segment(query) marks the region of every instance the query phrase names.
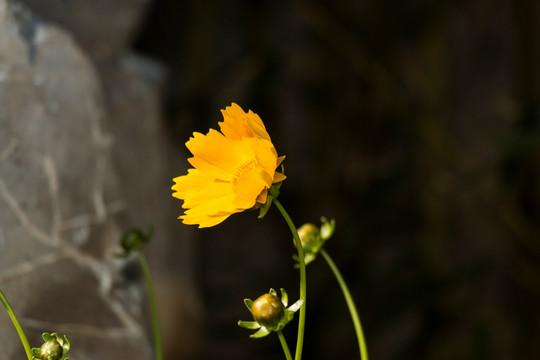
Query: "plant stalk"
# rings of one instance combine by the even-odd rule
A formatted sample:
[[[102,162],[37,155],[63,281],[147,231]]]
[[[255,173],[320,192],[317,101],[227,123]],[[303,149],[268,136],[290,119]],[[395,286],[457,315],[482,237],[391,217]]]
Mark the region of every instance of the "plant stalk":
[[[320,249],[319,251],[323,256],[328,264],[340,286],[346,301],[347,305],[349,309],[356,333],[359,345],[360,354],[362,360],[368,360],[367,348],[361,324],[359,316],[353,299],[346,283],[334,262],[328,254],[324,249]]]
[[[292,357],[289,349],[285,338],[281,330],[279,331],[278,332],[278,336],[284,352],[287,360],[292,360]]]
[[[26,353],[28,360],[33,360],[33,355],[28,341],[24,331],[20,323],[3,292],[0,289],[0,300],[3,304],[13,323],[16,329],[21,341]]]
[[[148,264],[142,250],[138,250],[138,257],[140,262],[144,277],[146,285],[152,326],[154,343],[155,360],[163,360],[162,350],[162,346],[158,313],[158,307],[153,284]]]
[[[300,298],[304,302],[299,311],[299,319],[297,341],[295,356],[295,360],[300,360],[302,356],[303,344],[305,327],[306,309],[306,297],[307,291],[306,272],[306,268],[302,244],[295,226],[290,217],[279,201],[274,198],[273,202],[280,212],[290,229],[295,241],[298,254],[299,267],[300,273]]]

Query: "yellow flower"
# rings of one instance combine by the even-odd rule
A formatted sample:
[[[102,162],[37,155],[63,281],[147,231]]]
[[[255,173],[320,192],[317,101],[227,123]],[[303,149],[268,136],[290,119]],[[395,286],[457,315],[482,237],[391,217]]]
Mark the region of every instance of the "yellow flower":
[[[188,161],[193,167],[187,174],[174,179],[175,185],[172,186],[173,196],[184,201],[185,214],[179,217],[186,224],[209,227],[219,224],[231,215],[254,207],[257,203],[264,204],[267,199],[267,191],[273,184],[284,180],[286,176],[275,171],[285,157],[279,157],[262,121],[259,116],[251,111],[245,113],[240,106],[232,102],[232,105],[221,111],[225,121],[218,123],[222,132],[212,129],[205,135],[195,132],[186,145],[193,155]]]

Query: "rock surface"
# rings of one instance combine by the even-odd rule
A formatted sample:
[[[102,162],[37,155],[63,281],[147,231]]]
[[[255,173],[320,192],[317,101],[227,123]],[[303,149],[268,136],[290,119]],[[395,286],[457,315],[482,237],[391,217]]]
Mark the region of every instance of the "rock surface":
[[[94,0],[90,1],[84,0],[54,1],[46,0],[21,0],[31,11],[47,21],[56,24],[73,35],[80,47],[95,60],[102,61],[122,54],[129,47],[133,31],[137,28],[138,23],[150,0]]]
[[[139,273],[126,277],[131,261],[114,258],[118,242],[126,227],[125,212],[126,204],[121,191],[122,185],[114,165],[112,150],[114,138],[105,127],[106,110],[99,80],[91,64],[69,35],[55,27],[43,23],[17,3],[0,0],[0,285],[20,319],[33,346],[40,345],[40,334],[45,331],[67,333],[72,343],[71,359],[151,359],[151,348],[145,325],[146,320],[144,293]],[[22,358],[24,351],[5,311],[0,311],[0,359]]]

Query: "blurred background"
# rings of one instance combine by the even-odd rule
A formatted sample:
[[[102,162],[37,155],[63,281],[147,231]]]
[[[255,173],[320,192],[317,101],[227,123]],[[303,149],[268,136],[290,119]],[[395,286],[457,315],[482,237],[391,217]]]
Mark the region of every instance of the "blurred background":
[[[184,144],[194,131],[205,133],[221,119],[220,110],[234,102],[261,115],[279,154],[285,156],[286,179],[279,198],[298,226],[308,221],[318,224],[321,216],[336,219],[337,231],[325,247],[342,271],[358,304],[371,359],[538,359],[540,338],[540,2],[532,0],[456,1],[413,0],[305,1],[230,1],[124,0],[86,2],[22,0],[41,17],[70,31],[91,58],[101,79],[109,112],[115,114],[122,93],[112,84],[120,53],[128,53],[150,64],[145,75],[156,81],[159,95],[154,102],[160,131],[155,144],[163,148],[160,158],[152,158],[151,145],[129,137],[130,119],[107,124],[117,134],[117,168],[128,168],[121,155],[136,152],[142,162],[161,165],[137,170],[124,190],[133,200],[149,177],[161,184],[137,205],[130,222],[135,226],[157,225],[156,237],[148,250],[158,285],[167,359],[278,359],[283,357],[277,336],[249,340],[250,331],[237,327],[236,321],[251,319],[241,300],[257,297],[272,288],[286,287],[293,302],[298,298],[298,274],[290,257],[295,253],[288,227],[274,208],[260,221],[252,211],[234,215],[218,227],[200,230],[175,220],[182,213],[181,202],[171,197],[172,178],[186,173],[188,153]],[[304,359],[355,359],[358,351],[354,330],[341,292],[322,258],[308,266],[308,303]],[[294,321],[284,330],[290,346],[294,350],[296,330]],[[122,97],[122,111],[129,113],[135,104]],[[131,25],[116,31],[130,15]]]

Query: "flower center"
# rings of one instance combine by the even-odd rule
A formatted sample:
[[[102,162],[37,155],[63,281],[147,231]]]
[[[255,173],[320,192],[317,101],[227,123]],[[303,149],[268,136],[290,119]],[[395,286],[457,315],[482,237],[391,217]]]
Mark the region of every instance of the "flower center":
[[[235,186],[237,184],[238,180],[251,170],[256,167],[256,162],[255,160],[251,160],[246,162],[245,162],[238,168],[236,170],[233,177],[232,182]]]

